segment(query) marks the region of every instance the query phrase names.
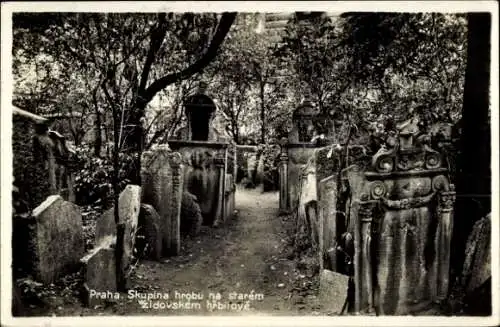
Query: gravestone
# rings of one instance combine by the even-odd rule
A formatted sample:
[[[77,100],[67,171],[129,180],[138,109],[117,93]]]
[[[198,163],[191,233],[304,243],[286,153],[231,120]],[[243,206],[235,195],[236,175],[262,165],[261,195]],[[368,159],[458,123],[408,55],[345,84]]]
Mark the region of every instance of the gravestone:
[[[225,212],[224,217],[231,217],[234,211],[235,207],[234,198],[235,186],[233,178],[234,178],[233,174],[225,174],[225,206],[224,208]]]
[[[104,301],[95,296],[95,292],[109,292],[113,294],[117,291],[116,272],[116,264],[115,255],[116,237],[109,235],[102,238],[99,244],[80,260],[82,264],[81,273],[84,282],[83,286],[82,299],[85,305],[93,307],[91,306],[102,304]]]
[[[143,153],[142,158],[141,176],[143,189],[142,190],[142,203],[148,204],[152,205],[159,215],[161,219],[160,227],[162,236],[163,250],[163,255],[177,255],[180,251],[180,218],[183,184],[183,180],[181,160],[182,159],[179,153],[171,151],[168,145],[161,145]]]
[[[118,201],[120,222],[125,223],[124,248],[124,253],[123,264],[125,268],[128,265],[132,256],[135,242],[135,237],[137,230],[141,196],[141,188],[137,185],[128,185],[121,193]],[[113,207],[105,212],[102,216],[97,219],[96,226],[95,244],[99,245],[102,240],[108,236],[116,236],[116,226]]]
[[[337,228],[336,223],[336,209],[337,189],[336,176],[331,176],[320,181],[319,186],[318,216],[319,224],[319,255],[320,269],[324,268],[326,262],[326,268],[333,270],[336,270],[336,243],[335,245]]]
[[[159,215],[154,208],[154,207],[148,204],[141,204],[139,219],[139,225],[142,226],[142,233],[145,239],[145,243],[147,244],[148,248],[146,255],[148,258],[159,261],[161,258],[162,252],[162,248],[161,219]]]
[[[386,144],[373,156],[370,168],[359,175],[347,174],[352,197],[350,220],[354,222],[354,241],[355,255],[354,260],[355,292],[354,311],[358,313],[384,315],[403,315],[424,313],[443,301],[447,297],[449,285],[451,242],[455,196],[454,185],[450,182],[443,155],[430,147],[430,138],[418,130],[418,120],[414,117],[399,126],[398,139]]]
[[[169,146],[179,153],[183,169],[181,188],[196,196],[203,216],[204,225],[216,226],[226,220],[225,199],[225,173],[236,174],[236,151],[234,143],[228,141],[224,135],[217,130],[216,103],[205,93],[206,85],[201,82],[198,88],[192,95],[187,96],[183,104],[185,108],[185,113],[187,120],[187,126],[181,140],[168,140]],[[172,249],[173,254],[178,254],[180,247]],[[170,235],[171,240],[178,240],[178,235]],[[163,211],[153,204],[161,216]],[[176,230],[168,228],[172,233]],[[170,186],[174,191],[177,187]]]
[[[78,266],[79,260],[84,251],[82,217],[79,207],[72,203],[64,200],[60,195],[52,195],[34,209],[31,216],[20,216],[14,218],[14,237],[23,240],[24,244],[16,244],[13,238],[14,262],[22,262],[31,264],[26,270],[31,271],[36,279],[44,283],[53,283],[60,277],[70,272]],[[17,252],[20,245],[25,249],[21,252]],[[22,254],[24,258],[15,257]]]
[[[322,304],[324,310],[330,313],[340,314],[346,302],[348,294],[348,289],[349,277],[345,275],[329,270],[323,269],[320,275],[320,285],[319,298]]]
[[[489,214],[475,223],[471,234],[467,242],[466,249],[466,256],[462,276],[462,283],[464,284],[466,293],[471,294],[477,289],[484,284],[487,280],[491,278],[491,214]]]

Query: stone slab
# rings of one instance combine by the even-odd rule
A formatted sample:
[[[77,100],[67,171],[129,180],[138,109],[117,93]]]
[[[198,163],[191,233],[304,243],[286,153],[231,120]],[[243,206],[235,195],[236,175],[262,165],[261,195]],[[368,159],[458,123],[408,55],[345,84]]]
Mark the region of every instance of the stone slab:
[[[189,176],[189,165],[184,170],[183,160],[190,161],[188,153],[184,159],[178,152],[173,152],[167,147],[160,147],[153,150],[144,152],[142,158],[141,176],[143,189],[142,192],[142,203],[148,204],[152,205],[161,218],[160,228],[162,235],[162,250],[164,256],[177,255],[180,251],[180,219],[182,192],[184,185],[184,180],[183,173]]]
[[[100,244],[95,247],[92,251],[83,257],[80,261],[82,264],[82,277],[84,281],[82,299],[85,305],[93,307],[93,306],[102,304],[106,301],[96,294],[101,294],[105,293],[114,295],[117,291],[116,274],[116,264],[115,255],[116,237],[112,236],[107,236],[102,238]]]
[[[151,259],[159,261],[161,259],[163,242],[162,243],[161,223],[161,219],[159,215],[156,211],[153,206],[146,204],[142,204],[141,207],[139,221],[140,219],[140,224],[143,229],[143,233],[148,249],[145,256]]]
[[[349,278],[348,276],[324,269],[320,274],[320,289],[319,296],[322,306],[324,310],[330,313],[335,313],[340,314],[345,303],[347,298],[348,292],[348,288]]]
[[[472,231],[466,246],[466,258],[464,263],[463,276],[463,282],[467,293],[472,293],[484,284],[491,276],[491,218],[490,214],[475,223]]]
[[[336,176],[334,175],[324,179],[319,182],[318,205],[319,235],[319,250],[320,268],[324,269],[325,259],[328,260],[326,268],[334,270],[336,269],[336,257],[329,255],[336,253],[331,249],[335,247],[336,239],[336,232],[337,228],[336,223],[336,211],[337,189]]]
[[[132,256],[135,242],[135,236],[137,231],[141,197],[141,187],[137,185],[128,185],[121,193],[119,197],[119,221],[125,223],[124,250],[124,266],[128,265]],[[97,219],[96,226],[95,244],[100,244],[102,240],[108,236],[116,236],[116,225],[114,215],[114,207],[105,212],[102,216]]]
[[[59,277],[71,272],[78,267],[79,259],[84,254],[83,228],[82,217],[79,207],[71,202],[64,201],[60,195],[51,195],[34,210],[31,218],[19,218],[22,219],[28,219],[29,231],[27,235],[28,241],[31,245],[29,255],[32,262],[32,266],[34,277],[44,283],[54,283]]]

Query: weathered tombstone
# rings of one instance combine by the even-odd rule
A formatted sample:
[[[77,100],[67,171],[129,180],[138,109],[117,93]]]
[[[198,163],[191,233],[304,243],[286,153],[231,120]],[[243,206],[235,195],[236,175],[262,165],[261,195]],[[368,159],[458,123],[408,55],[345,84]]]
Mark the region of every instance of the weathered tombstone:
[[[259,191],[263,192],[264,181],[265,159],[265,154],[264,147],[260,145],[259,150],[260,156],[259,154],[258,159],[256,167],[255,178],[255,182],[259,190]]]
[[[141,187],[137,185],[128,185],[121,193],[118,201],[120,222],[125,223],[124,248],[124,256],[122,261],[124,268],[128,265],[133,255],[135,241],[135,237],[137,230],[141,196]],[[108,236],[116,236],[116,226],[113,207],[104,213],[96,222],[95,242],[96,246],[100,244],[102,240]]]
[[[70,202],[64,201],[60,195],[52,195],[33,210],[32,215],[14,217],[14,235],[27,242],[22,245],[25,249],[23,258],[16,258],[19,253],[14,247],[14,262],[27,262],[31,265],[27,268],[34,276],[38,280],[44,283],[53,283],[61,276],[78,267],[78,261],[84,251],[82,216],[78,206]]]
[[[146,257],[157,261],[161,259],[162,254],[162,250],[163,242],[162,244],[161,223],[161,219],[159,215],[154,208],[154,207],[148,204],[141,204],[139,219],[139,224],[142,228],[142,233],[145,239],[145,243],[149,247],[146,253]]]
[[[202,214],[199,205],[195,196],[184,190],[183,194],[181,208],[181,235],[186,236],[184,235],[196,236],[200,231],[203,220]]]
[[[327,264],[327,268],[336,271],[336,245],[335,243],[337,230],[336,221],[336,207],[337,189],[336,176],[331,176],[324,179],[319,182],[318,221],[319,219],[319,255],[320,269],[324,268],[325,260]]]
[[[349,277],[345,275],[334,272],[329,270],[323,269],[320,274],[320,285],[319,298],[322,304],[324,310],[330,313],[340,314],[346,304],[348,292]]]
[[[481,219],[475,223],[473,230],[468,240],[466,248],[466,258],[464,264],[463,279],[467,293],[472,291],[484,283],[487,279],[491,277],[491,252],[490,248],[491,244],[490,240],[491,236],[491,222],[490,213],[486,217]]]
[[[226,219],[232,216],[233,213],[235,208],[234,197],[234,180],[233,182],[234,175],[232,174],[225,174],[225,203],[224,208],[225,212],[224,215]]]
[[[446,298],[449,285],[449,265],[455,191],[447,176],[448,171],[443,165],[442,155],[430,148],[426,135],[419,135],[414,119],[407,124],[401,125],[398,144],[381,148],[373,158],[371,168],[362,175],[364,180],[353,198],[358,204],[357,212],[350,217],[354,222],[355,255],[354,259],[355,281],[355,311],[361,313],[375,313],[379,315],[392,315],[417,314],[431,308]]]
[[[99,244],[80,260],[82,264],[82,277],[84,282],[83,286],[82,299],[85,305],[89,306],[93,306],[104,302],[99,295],[104,294],[109,298],[113,296],[117,290],[116,273],[116,264],[115,255],[116,237],[109,235],[103,238]]]
[[[183,184],[183,177],[182,172],[181,157],[179,153],[171,151],[167,145],[161,145],[143,153],[141,176],[143,188],[142,197],[142,203],[149,204],[157,211],[161,219],[161,226],[163,255],[177,255],[180,251],[180,218]]]
[[[249,153],[247,159],[247,176],[250,181],[251,187],[254,187],[256,183],[256,173],[258,165],[257,157],[257,153],[255,152],[253,153]]]
[[[319,240],[319,227],[317,213],[317,185],[315,165],[314,160],[309,160],[308,164],[301,169],[301,180],[298,205],[298,220],[305,223],[308,229],[313,248],[317,249]]]

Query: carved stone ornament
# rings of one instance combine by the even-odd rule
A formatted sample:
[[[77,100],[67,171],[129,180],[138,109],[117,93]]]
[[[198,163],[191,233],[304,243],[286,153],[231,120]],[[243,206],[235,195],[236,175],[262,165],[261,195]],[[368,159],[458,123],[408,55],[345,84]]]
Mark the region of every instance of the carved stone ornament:
[[[427,134],[418,135],[419,131],[414,118],[403,124],[399,124],[398,140],[392,140],[382,147],[374,156],[372,162],[372,168],[379,173],[389,173],[395,171],[428,170],[437,169],[442,166],[442,157],[440,153],[434,150],[429,146],[430,138]]]

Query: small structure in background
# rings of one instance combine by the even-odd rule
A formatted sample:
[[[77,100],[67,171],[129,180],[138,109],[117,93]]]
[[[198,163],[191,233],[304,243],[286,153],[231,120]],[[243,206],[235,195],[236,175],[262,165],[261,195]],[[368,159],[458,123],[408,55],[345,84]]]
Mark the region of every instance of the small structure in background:
[[[183,177],[184,183],[183,189],[192,194],[197,198],[205,224],[217,226],[232,216],[235,205],[236,176],[237,172],[236,153],[236,146],[233,142],[222,136],[213,126],[213,122],[216,106],[212,99],[205,93],[206,85],[200,84],[199,88],[190,96],[186,100],[184,104],[188,124],[178,135],[177,139],[167,141],[172,150],[180,153],[182,157],[182,162],[184,169]]]

